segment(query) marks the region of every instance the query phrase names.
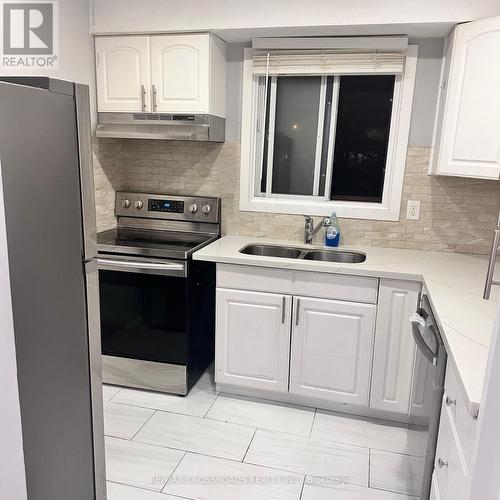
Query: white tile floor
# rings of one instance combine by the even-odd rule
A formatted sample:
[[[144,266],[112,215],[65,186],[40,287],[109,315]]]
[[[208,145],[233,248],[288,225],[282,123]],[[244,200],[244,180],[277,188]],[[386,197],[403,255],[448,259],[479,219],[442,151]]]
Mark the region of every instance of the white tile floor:
[[[183,397],[108,386],[104,386],[107,476],[108,482],[108,500],[171,500],[180,498],[198,500],[414,500],[417,490],[422,458],[404,455],[406,440],[415,438],[411,431],[379,421],[372,421],[309,408],[216,393],[212,374],[207,371],[187,397]]]

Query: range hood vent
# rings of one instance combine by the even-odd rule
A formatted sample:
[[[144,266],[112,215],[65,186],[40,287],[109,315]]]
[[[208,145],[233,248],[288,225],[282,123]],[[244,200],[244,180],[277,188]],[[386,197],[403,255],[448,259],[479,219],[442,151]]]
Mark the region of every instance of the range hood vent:
[[[196,141],[225,142],[225,119],[212,115],[190,114],[128,113],[98,113],[98,125],[96,131],[96,137],[113,138],[150,139]]]

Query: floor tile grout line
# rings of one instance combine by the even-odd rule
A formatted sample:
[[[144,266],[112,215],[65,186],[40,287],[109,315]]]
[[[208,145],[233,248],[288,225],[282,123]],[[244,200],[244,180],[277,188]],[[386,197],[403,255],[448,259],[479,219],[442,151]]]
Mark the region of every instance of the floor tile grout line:
[[[206,419],[208,414],[214,405],[217,400],[218,400],[220,393],[221,392],[217,392],[216,396],[203,416],[204,419]]]
[[[311,426],[308,437],[310,438],[312,437],[312,433],[317,414],[318,408],[315,408],[315,410],[312,421]]]
[[[154,410],[152,414],[144,423],[133,436],[130,440],[130,441],[134,441],[135,438],[144,427],[151,419],[155,414],[156,414],[157,410]]]
[[[241,461],[243,464],[251,445],[253,441],[255,436],[258,429],[259,428],[255,428],[254,432],[250,441],[243,457]]]
[[[179,467],[181,463],[184,459],[186,456],[188,452],[186,451],[185,450],[184,454],[177,464],[172,472],[169,476],[167,480],[161,489],[160,492],[163,493],[163,491],[176,471]]]
[[[303,493],[305,485],[307,475],[305,473],[304,476],[301,489],[299,497],[299,500],[302,500]]]
[[[106,480],[107,483],[111,483],[120,485],[135,489],[136,489],[150,493],[154,493],[162,495],[167,495],[160,492],[162,491],[148,489],[140,486],[134,485],[129,484],[114,480]],[[188,500],[197,500],[192,498],[169,494],[170,495],[177,498],[180,498]]]
[[[370,488],[371,482],[371,454],[372,450],[370,449],[369,448],[368,459],[368,482],[367,487]]]

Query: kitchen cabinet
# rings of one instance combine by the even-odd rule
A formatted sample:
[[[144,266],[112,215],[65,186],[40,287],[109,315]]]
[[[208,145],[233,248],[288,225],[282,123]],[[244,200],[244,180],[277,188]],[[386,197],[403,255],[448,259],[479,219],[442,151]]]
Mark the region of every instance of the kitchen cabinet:
[[[477,420],[469,414],[464,400],[462,396],[454,366],[449,363],[447,368],[445,382],[445,391],[442,403],[433,482],[434,496],[440,500],[468,500],[471,478],[470,472],[473,468],[473,459],[477,426]]]
[[[98,36],[95,41],[96,49],[98,111],[103,112],[141,112],[185,114],[210,114],[225,118],[226,68],[226,44],[215,36],[208,33],[195,34],[136,36]]]
[[[371,359],[374,332],[376,309],[375,305],[302,297],[294,297],[294,315],[295,319],[292,333],[290,375],[290,394],[345,403],[367,406],[370,385]]]
[[[96,80],[98,99],[98,111],[103,112],[137,112],[150,111],[150,42],[148,36],[115,36],[111,37],[96,37],[95,41],[96,59]]]
[[[288,391],[291,314],[291,297],[286,295],[218,288],[216,296],[216,383],[235,385],[251,389],[284,392]]]
[[[488,179],[500,179],[500,97],[500,65],[491,63],[497,60],[500,52],[500,17],[457,25],[447,41],[443,65],[441,86],[438,103],[430,170],[430,174]]]
[[[409,317],[417,310],[421,288],[420,283],[404,281],[381,279],[379,290],[379,300],[374,351],[372,384],[370,400],[370,408],[405,414],[408,412],[412,387],[412,376],[414,368],[415,346]]]

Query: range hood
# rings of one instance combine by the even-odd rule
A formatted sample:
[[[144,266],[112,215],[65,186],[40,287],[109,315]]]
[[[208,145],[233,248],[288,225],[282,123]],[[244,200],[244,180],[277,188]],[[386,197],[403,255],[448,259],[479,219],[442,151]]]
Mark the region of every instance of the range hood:
[[[149,113],[116,113],[100,112],[98,116],[98,123],[95,136],[106,138],[152,139],[171,140],[225,142],[225,119],[217,116],[205,114],[171,114]]]

